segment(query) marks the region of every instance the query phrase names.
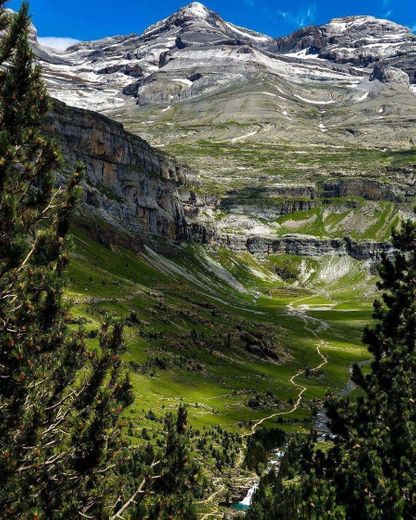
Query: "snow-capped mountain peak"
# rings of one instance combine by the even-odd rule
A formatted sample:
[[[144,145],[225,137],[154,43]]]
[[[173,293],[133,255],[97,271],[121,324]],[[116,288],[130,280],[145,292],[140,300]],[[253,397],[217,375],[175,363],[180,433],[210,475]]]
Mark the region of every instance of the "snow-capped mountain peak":
[[[209,11],[202,3],[198,2],[193,2],[183,8],[182,9],[183,12],[191,16],[203,18],[205,18],[209,15]]]
[[[168,17],[151,26],[144,31],[143,36],[154,37],[163,34],[172,34],[173,32],[183,34],[189,33],[210,34],[221,39],[227,38],[242,39],[257,45],[263,44],[272,41],[270,37],[245,28],[240,27],[225,21],[214,11],[210,9],[198,2],[193,2],[180,9]]]
[[[174,27],[180,27],[184,24],[192,22],[197,22],[211,21],[211,24],[218,17],[214,12],[210,10],[201,3],[197,2],[193,2],[185,6],[166,18],[150,26],[144,31],[143,35],[148,35],[169,30]]]
[[[68,103],[105,112],[135,102],[141,105],[170,105],[263,78],[292,82],[294,87],[327,84],[351,88],[370,76],[376,63],[398,68],[409,76],[411,85],[416,83],[416,39],[408,29],[388,20],[380,20],[370,16],[356,16],[332,19],[327,25],[303,28],[284,38],[273,38],[223,20],[218,14],[196,1],[183,7],[168,17],[151,26],[141,35],[115,36],[92,42],[83,42],[57,55],[43,49],[38,52],[52,94]],[[299,99],[313,100],[301,93]]]

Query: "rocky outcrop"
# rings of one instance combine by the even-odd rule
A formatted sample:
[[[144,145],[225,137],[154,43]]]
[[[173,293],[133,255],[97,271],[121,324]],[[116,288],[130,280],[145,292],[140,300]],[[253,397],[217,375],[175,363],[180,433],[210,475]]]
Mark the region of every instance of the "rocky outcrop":
[[[414,45],[413,47],[402,54],[398,54],[392,57],[387,62],[392,66],[406,72],[410,79],[410,83],[416,84],[416,49]]]
[[[253,255],[261,258],[270,255],[283,255],[283,254],[315,258],[319,258],[330,255],[341,256],[349,256],[357,260],[375,262],[380,260],[383,254],[389,254],[392,250],[392,244],[385,242],[377,242],[369,241],[357,242],[349,238],[339,239],[328,239],[302,235],[286,235],[282,237],[264,236],[227,235],[222,237],[217,237],[218,244],[229,248],[237,252],[244,252],[248,251]]]
[[[379,62],[402,70],[409,76],[412,83],[416,82],[414,57],[416,52],[416,38],[408,28],[387,20],[378,19],[371,16],[352,16],[334,19],[329,23],[318,27],[314,26],[304,28],[288,36],[277,39],[268,47],[270,51],[277,53],[295,53],[305,49],[308,54],[317,54],[319,58],[342,64],[349,64],[362,67],[367,67]]]
[[[356,177],[344,176],[340,174],[322,182],[306,185],[280,185],[229,191],[221,201],[220,208],[233,212],[238,212],[238,209],[247,210],[251,207],[260,207],[272,205],[276,207],[277,215],[286,214],[299,210],[312,209],[319,199],[324,199],[342,197],[361,197],[367,200],[387,200],[395,202],[403,202],[416,196],[415,168],[386,168],[386,176],[392,181],[389,183],[369,177],[364,174]]]
[[[416,184],[414,181],[414,172],[408,170],[404,176],[395,170],[388,173],[390,178],[398,177],[397,182],[389,184],[373,179],[365,178],[349,178],[331,179],[320,184],[319,189],[319,196],[323,198],[348,197],[354,196],[374,201],[383,200],[388,200],[394,202],[403,202],[416,196]]]
[[[376,261],[380,259],[383,253],[388,253],[391,249],[391,244],[387,243],[365,242],[356,242],[348,238],[342,239],[322,239],[313,237],[297,235],[288,235],[282,238],[266,237],[249,237],[246,242],[246,249],[252,254],[261,256],[272,254],[286,254],[319,258],[326,255],[344,256],[348,255],[357,260],[369,260]]]
[[[261,187],[245,188],[244,191],[240,190],[232,190],[227,192],[226,199],[241,198],[242,196],[246,198],[260,197],[264,198],[279,197],[301,198],[312,199],[316,198],[317,194],[316,186],[313,184],[304,185],[292,184],[281,184],[277,185],[270,185],[266,187]]]
[[[401,84],[408,87],[410,83],[410,79],[408,74],[398,68],[390,66],[387,66],[377,63],[369,79],[371,81],[377,80],[383,83],[388,83],[392,82]]]
[[[216,196],[202,193],[198,193],[184,188],[180,190],[179,194],[179,198],[184,208],[186,213],[191,216],[197,217],[201,211],[212,210],[217,210],[220,206],[220,201]]]
[[[339,177],[308,185],[280,185],[257,188],[246,188],[242,190],[233,190],[228,192],[218,205],[220,209],[235,214],[255,215],[259,219],[274,220],[281,215],[287,215],[296,211],[307,211],[315,207],[321,199],[326,199],[342,197],[360,197],[371,201],[386,200],[394,202],[403,202],[409,200],[416,195],[416,184],[414,180],[415,172],[409,169],[402,176],[400,172],[392,171],[387,174],[393,181],[397,176],[397,181],[388,184],[381,181],[363,176],[359,177]]]
[[[283,53],[298,52],[306,49],[308,54],[317,54],[326,46],[326,40],[324,32],[321,27],[310,26],[308,27],[302,28],[286,36],[278,38],[268,46],[269,51],[277,53]]]
[[[317,191],[315,185],[272,185],[272,186],[256,188],[246,188],[243,190],[233,190],[229,191],[219,204],[220,209],[227,212],[235,214],[254,215],[258,218],[273,221],[280,216],[289,214],[301,210],[306,211],[311,209],[316,206]]]
[[[299,211],[308,211],[314,208],[316,204],[316,200],[308,200],[292,198],[282,199],[281,200],[265,199],[258,199],[257,201],[228,199],[221,202],[220,208],[230,213],[249,215],[253,215],[257,218],[272,221],[276,220],[280,216],[287,215]]]
[[[137,77],[143,77],[143,71],[140,66],[136,64],[134,65],[128,65],[130,64],[122,65],[116,64],[114,65],[110,65],[98,70],[96,74],[109,74],[120,73],[124,74],[128,76]]]
[[[57,101],[47,119],[46,128],[48,133],[58,140],[64,155],[70,166],[81,160],[86,166],[87,172],[81,209],[122,230],[130,232],[137,240],[154,235],[165,237],[172,240],[180,240],[186,233],[187,224],[179,193],[186,180],[187,169],[165,154],[153,148],[144,140],[125,131],[122,125],[96,113],[67,106]]]

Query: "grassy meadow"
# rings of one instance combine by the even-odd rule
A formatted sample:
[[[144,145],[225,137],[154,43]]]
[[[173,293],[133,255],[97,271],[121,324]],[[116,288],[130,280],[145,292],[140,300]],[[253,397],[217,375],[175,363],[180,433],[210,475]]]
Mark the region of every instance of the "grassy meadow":
[[[195,428],[202,429],[219,425],[230,431],[246,433],[253,423],[264,417],[290,409],[300,390],[289,381],[298,371],[307,370],[296,382],[307,387],[300,409],[279,421],[280,427],[289,431],[308,429],[314,402],[324,397],[327,391],[337,391],[347,382],[349,365],[369,357],[360,340],[362,327],[370,319],[372,294],[367,287],[374,281],[358,262],[343,258],[308,259],[296,257],[278,256],[259,261],[247,254],[238,255],[224,249],[208,252],[197,246],[180,248],[168,259],[147,248],[139,254],[120,247],[111,249],[96,242],[78,228],[73,231],[74,253],[70,267],[67,294],[70,303],[71,322],[85,329],[92,348],[97,342],[97,331],[106,314],[126,320],[125,334],[127,346],[125,360],[129,367],[136,400],[126,413],[131,437],[139,439],[141,428],[153,430],[161,427],[160,417],[183,401],[188,404],[191,423]],[[328,358],[328,364],[319,371],[309,372],[322,361],[316,349],[318,334],[321,352]],[[291,272],[289,279],[279,278],[280,267],[285,266]],[[271,419],[265,426],[274,424],[278,419]]]

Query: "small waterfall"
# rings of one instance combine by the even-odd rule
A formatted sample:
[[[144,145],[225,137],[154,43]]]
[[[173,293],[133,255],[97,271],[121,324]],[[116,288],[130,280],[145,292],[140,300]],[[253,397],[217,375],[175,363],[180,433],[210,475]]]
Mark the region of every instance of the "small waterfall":
[[[249,490],[247,493],[246,497],[240,502],[236,505],[238,506],[242,509],[247,509],[250,507],[255,492],[258,488],[260,483],[256,482]]]
[[[239,502],[232,505],[233,509],[240,510],[248,510],[250,507],[255,493],[259,486],[259,481],[258,479],[248,491],[245,497]],[[286,452],[278,449],[273,452],[273,456],[269,461],[266,472],[268,472],[273,468],[277,473],[279,470],[280,463]]]

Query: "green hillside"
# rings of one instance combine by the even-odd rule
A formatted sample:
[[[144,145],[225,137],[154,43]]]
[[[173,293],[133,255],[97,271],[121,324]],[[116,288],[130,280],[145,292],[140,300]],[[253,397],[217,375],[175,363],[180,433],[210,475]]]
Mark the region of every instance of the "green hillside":
[[[143,411],[159,415],[178,405],[181,399],[189,405],[192,422],[197,428],[219,424],[234,431],[245,432],[253,422],[276,411],[288,409],[297,395],[297,389],[288,381],[298,370],[317,365],[320,359],[316,351],[317,341],[308,328],[319,329],[323,352],[329,359],[328,365],[317,374],[302,380],[308,388],[300,410],[291,417],[301,420],[310,414],[312,398],[322,398],[327,390],[340,388],[348,379],[348,366],[366,356],[360,341],[360,330],[370,315],[371,294],[365,289],[370,280],[357,261],[341,258],[327,258],[320,262],[292,257],[272,257],[262,264],[247,254],[237,255],[225,250],[208,252],[196,246],[178,249],[172,257],[164,257],[147,248],[139,254],[120,248],[110,249],[96,242],[78,228],[74,233],[74,253],[69,272],[70,282],[67,293],[71,303],[71,314],[73,323],[82,323],[91,338],[91,346],[97,341],[94,336],[106,313],[127,320],[126,337],[129,347],[126,359],[130,366],[137,399],[127,414],[136,427],[153,426],[143,418]],[[312,273],[305,284],[296,279],[301,268]],[[294,276],[286,282],[276,274],[284,268]],[[298,429],[301,425],[290,422],[287,429]]]

